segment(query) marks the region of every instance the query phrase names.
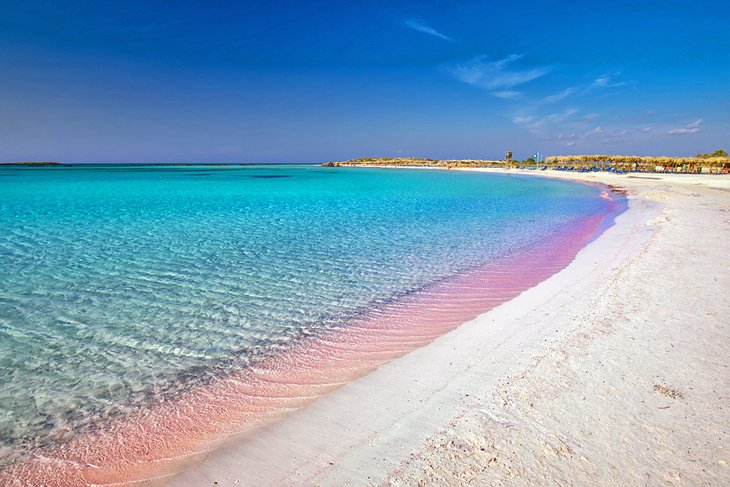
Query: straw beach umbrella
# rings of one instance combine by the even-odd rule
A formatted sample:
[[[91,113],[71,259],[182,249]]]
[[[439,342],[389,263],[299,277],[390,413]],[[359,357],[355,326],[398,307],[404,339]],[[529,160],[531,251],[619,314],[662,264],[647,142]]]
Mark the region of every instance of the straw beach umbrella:
[[[545,159],[545,164],[550,167],[569,167],[573,169],[600,168],[605,170],[607,166],[613,169],[653,172],[658,170],[676,172],[692,172],[705,171],[713,173],[730,172],[730,158],[724,157],[679,157],[657,156],[611,155],[570,155],[568,156],[550,156]]]

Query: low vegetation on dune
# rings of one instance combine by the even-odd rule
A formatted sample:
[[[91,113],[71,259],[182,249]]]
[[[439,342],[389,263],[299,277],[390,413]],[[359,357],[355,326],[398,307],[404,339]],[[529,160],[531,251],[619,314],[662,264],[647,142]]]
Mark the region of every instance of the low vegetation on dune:
[[[504,161],[479,160],[442,160],[423,158],[359,158],[346,161],[336,162],[328,162],[322,165],[331,167],[342,166],[357,166],[361,165],[370,166],[408,166],[431,167],[504,167]]]
[[[340,166],[403,166],[438,167],[534,168],[576,170],[640,171],[641,172],[726,173],[730,172],[730,160],[726,151],[721,149],[712,153],[702,154],[692,157],[644,156],[620,155],[582,155],[550,156],[539,162],[531,157],[523,161],[513,160],[441,160],[425,158],[360,158],[337,162],[326,162],[323,166],[335,167]]]

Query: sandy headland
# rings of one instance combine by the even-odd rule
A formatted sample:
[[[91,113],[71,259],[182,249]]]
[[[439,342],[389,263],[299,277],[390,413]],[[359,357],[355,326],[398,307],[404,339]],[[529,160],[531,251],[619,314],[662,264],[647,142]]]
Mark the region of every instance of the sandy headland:
[[[499,171],[611,184],[628,190],[629,210],[617,217],[616,224],[583,249],[566,268],[508,302],[323,397],[307,407],[211,453],[173,480],[172,486],[227,485],[683,485],[730,485],[730,324],[726,294],[730,288],[730,179],[720,176]]]

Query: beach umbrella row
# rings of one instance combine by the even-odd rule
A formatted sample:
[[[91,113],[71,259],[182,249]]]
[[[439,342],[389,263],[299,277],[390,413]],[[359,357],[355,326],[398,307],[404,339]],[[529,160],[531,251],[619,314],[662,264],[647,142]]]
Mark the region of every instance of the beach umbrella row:
[[[550,165],[569,164],[635,164],[659,166],[677,166],[690,165],[713,166],[722,166],[730,163],[730,158],[718,157],[698,158],[700,157],[684,157],[650,156],[614,155],[572,155],[568,156],[551,156],[547,157],[545,162]]]

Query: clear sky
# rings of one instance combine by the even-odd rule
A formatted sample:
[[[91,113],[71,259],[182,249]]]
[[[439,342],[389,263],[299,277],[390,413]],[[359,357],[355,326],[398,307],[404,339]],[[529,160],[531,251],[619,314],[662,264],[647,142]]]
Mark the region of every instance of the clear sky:
[[[498,1],[235,1],[0,1],[0,160],[56,160],[66,162],[316,162],[364,156],[418,156],[438,158],[500,158],[507,149],[521,159],[532,154],[615,153],[646,155],[688,155],[730,148],[730,0]]]

